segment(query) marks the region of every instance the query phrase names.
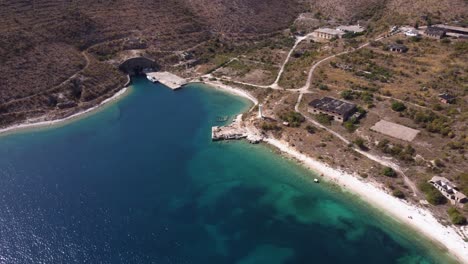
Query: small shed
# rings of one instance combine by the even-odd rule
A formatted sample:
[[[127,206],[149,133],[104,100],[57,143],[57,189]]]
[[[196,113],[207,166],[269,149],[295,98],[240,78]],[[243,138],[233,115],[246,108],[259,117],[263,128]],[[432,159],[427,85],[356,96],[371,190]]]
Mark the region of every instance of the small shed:
[[[393,52],[395,52],[404,53],[408,51],[408,47],[404,46],[406,45],[398,44],[390,44],[389,46],[388,44],[388,49]]]
[[[448,104],[454,103],[456,99],[456,97],[447,93],[441,93],[443,94],[439,94],[439,100],[441,103]]]

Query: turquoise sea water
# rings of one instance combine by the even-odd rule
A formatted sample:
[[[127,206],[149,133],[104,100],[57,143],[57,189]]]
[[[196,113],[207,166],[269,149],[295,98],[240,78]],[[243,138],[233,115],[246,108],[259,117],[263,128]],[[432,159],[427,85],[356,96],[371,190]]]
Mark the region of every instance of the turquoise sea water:
[[[265,146],[248,144],[244,142],[211,142],[210,131],[218,116],[234,115],[248,109],[250,105],[247,101],[201,85],[191,85],[177,92],[136,77],[131,93],[121,100],[92,115],[61,127],[26,132],[0,137],[0,263],[283,263],[450,263],[444,252],[349,194],[344,193],[331,185],[310,182],[314,175],[291,161],[284,159]]]

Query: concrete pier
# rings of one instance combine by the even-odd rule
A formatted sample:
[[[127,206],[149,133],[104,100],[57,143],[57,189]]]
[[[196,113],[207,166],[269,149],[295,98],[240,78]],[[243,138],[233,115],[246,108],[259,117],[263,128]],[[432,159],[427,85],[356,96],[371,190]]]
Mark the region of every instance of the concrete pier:
[[[174,90],[181,88],[183,85],[188,84],[186,80],[180,77],[169,72],[148,72],[147,74],[146,72],[147,79],[153,82],[158,82]]]
[[[249,132],[248,128],[243,126],[242,115],[238,115],[234,121],[228,126],[216,126],[212,127],[212,140],[215,141],[228,140],[232,140],[247,139],[251,143],[256,144],[262,141],[262,137],[253,133]]]

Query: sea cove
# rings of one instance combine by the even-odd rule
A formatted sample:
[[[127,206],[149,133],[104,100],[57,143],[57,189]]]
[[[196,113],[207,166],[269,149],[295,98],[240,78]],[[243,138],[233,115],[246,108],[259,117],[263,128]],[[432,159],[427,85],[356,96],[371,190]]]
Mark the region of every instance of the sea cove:
[[[136,77],[130,93],[119,101],[94,114],[61,127],[23,132],[0,138],[0,258],[7,263],[297,263],[450,263],[444,252],[351,195],[330,184],[322,183],[318,185],[312,182],[314,174],[293,162],[275,154],[271,149],[262,145],[256,146],[241,142],[211,142],[210,136],[211,126],[218,125],[217,116],[233,116],[250,108],[250,102],[204,86],[192,84],[177,92]]]

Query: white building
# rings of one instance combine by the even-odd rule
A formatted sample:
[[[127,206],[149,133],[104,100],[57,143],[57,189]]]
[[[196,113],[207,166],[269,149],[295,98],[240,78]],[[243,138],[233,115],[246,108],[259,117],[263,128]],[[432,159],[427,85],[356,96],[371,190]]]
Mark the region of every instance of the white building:
[[[342,31],[330,28],[319,28],[314,31],[314,36],[320,38],[327,39],[340,38],[346,33]]]
[[[435,176],[428,182],[430,183],[438,190],[448,199],[450,200],[452,204],[463,203],[467,202],[467,197],[457,189],[457,187],[444,177]]]

